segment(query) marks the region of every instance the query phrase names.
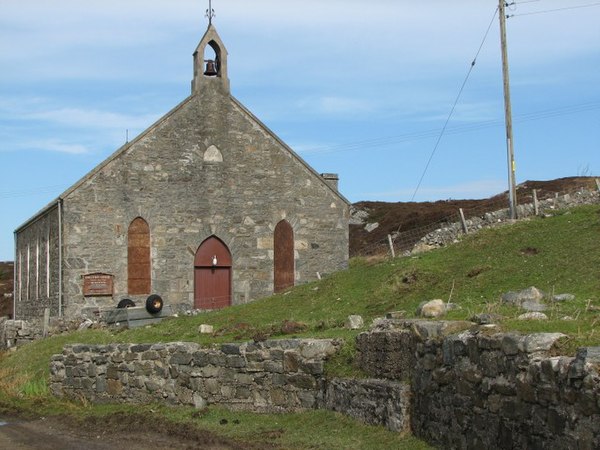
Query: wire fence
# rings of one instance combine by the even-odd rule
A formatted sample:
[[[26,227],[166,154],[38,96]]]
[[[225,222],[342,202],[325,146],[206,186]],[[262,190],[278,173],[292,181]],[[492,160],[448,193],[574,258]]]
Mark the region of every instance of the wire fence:
[[[483,201],[477,206],[470,208],[458,208],[456,212],[429,223],[404,230],[400,227],[386,237],[356,252],[356,256],[394,256],[405,255],[413,251],[416,245],[420,243],[427,245],[426,238],[435,232],[444,233],[455,236],[469,231],[469,225],[473,226],[473,222],[477,222],[479,228],[510,219],[508,194],[503,194]],[[552,208],[555,202],[567,203],[576,199],[580,199],[579,203],[587,203],[586,199],[592,201],[600,201],[600,180],[596,179],[597,191],[595,192],[581,188],[574,188],[563,191],[559,194],[535,189],[518,191],[518,217],[523,218],[535,214],[548,205]]]

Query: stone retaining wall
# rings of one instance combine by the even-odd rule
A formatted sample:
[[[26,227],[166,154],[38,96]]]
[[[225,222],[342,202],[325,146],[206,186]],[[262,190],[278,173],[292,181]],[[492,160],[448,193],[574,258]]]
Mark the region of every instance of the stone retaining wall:
[[[496,333],[486,327],[458,332],[462,325],[451,322],[389,321],[371,332],[362,334],[357,341],[359,350],[358,364],[373,377],[410,379],[411,405],[411,429],[415,435],[445,449],[600,449],[600,348],[583,348],[575,357],[553,356],[550,349],[561,334],[541,333],[524,336],[512,333]]]
[[[382,425],[393,431],[410,432],[410,386],[406,383],[375,379],[358,380],[352,379],[334,379],[327,382],[324,400],[320,407],[330,410],[339,412],[371,425]]]
[[[0,349],[7,349],[17,347],[42,337],[42,326],[35,321],[30,322],[21,320],[11,320],[4,318],[0,318]]]
[[[357,339],[357,364],[371,379],[326,379],[323,362],[339,348],[337,341],[308,339],[226,344],[208,349],[192,343],[150,344],[116,344],[103,346],[69,345],[51,361],[51,390],[56,395],[98,402],[139,402],[160,401],[202,408],[209,404],[220,404],[229,408],[265,412],[287,412],[316,408],[338,411],[370,424],[382,425],[397,432],[408,431],[442,449],[600,449],[600,347],[580,349],[575,357],[553,356],[554,345],[563,335],[556,333],[519,334],[499,332],[494,325],[477,326],[469,322],[410,320],[378,320],[371,331],[360,334]]]
[[[0,320],[0,350],[4,350],[18,347],[44,337],[44,324],[43,319],[21,320],[13,320],[2,317]],[[47,336],[50,336],[78,329],[81,325],[80,321],[71,321],[60,318],[51,318],[48,323],[47,332]]]
[[[287,340],[237,344],[224,344],[216,348],[207,349],[193,343],[145,344],[117,344],[101,346],[66,345],[62,354],[53,356],[51,364],[51,389],[54,395],[72,398],[84,398],[93,402],[117,402],[134,403],[156,401],[165,401],[171,404],[193,405],[201,409],[208,404],[221,404],[230,408],[266,412],[284,412],[316,407],[324,391],[323,363],[325,359],[337,351],[337,343],[332,340]]]

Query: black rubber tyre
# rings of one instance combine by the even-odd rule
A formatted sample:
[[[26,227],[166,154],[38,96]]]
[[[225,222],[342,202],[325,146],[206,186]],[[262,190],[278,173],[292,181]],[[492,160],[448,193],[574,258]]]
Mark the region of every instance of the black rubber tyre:
[[[147,298],[146,303],[146,309],[149,313],[154,314],[155,314],[161,311],[163,307],[163,302],[162,298],[158,295],[156,294],[152,294]]]
[[[130,299],[127,298],[120,300],[117,306],[117,308],[124,308],[135,307],[135,303]]]

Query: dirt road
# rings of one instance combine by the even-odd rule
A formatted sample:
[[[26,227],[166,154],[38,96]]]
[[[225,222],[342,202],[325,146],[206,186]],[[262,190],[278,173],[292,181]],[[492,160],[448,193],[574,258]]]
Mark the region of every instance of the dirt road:
[[[132,420],[130,415],[118,424],[111,420],[106,423],[85,421],[81,423],[67,417],[45,418],[26,420],[7,417],[0,419],[0,450],[145,450],[149,449],[158,450],[189,450],[196,449],[219,450],[242,450],[258,448],[252,445],[246,445],[216,436],[211,433],[183,426],[179,427],[172,424],[168,426],[161,427],[141,421],[139,417]]]

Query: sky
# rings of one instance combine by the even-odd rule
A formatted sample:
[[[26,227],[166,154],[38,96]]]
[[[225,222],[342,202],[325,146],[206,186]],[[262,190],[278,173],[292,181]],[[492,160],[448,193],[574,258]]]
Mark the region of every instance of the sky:
[[[341,192],[352,202],[364,200],[396,201],[483,198],[505,191],[508,183],[499,23],[496,0],[426,1],[386,0],[213,0],[215,25],[227,49],[232,94],[319,172],[339,173]],[[192,54],[206,29],[208,0],[0,0],[0,261],[14,259],[14,230],[130,139],[131,140],[190,94]],[[579,175],[600,175],[600,3],[593,0],[523,0],[508,6],[507,32],[517,183]]]

